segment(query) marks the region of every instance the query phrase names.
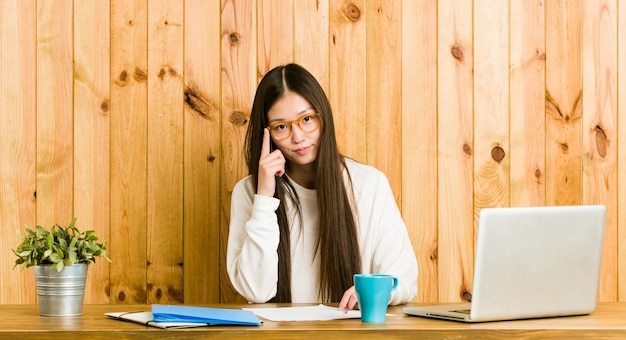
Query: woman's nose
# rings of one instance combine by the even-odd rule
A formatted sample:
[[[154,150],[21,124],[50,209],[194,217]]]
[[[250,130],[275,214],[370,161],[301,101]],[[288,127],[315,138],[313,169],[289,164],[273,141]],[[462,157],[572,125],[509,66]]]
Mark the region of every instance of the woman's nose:
[[[304,133],[297,124],[292,124],[291,129],[292,127],[292,141],[297,144],[303,140],[303,135]]]

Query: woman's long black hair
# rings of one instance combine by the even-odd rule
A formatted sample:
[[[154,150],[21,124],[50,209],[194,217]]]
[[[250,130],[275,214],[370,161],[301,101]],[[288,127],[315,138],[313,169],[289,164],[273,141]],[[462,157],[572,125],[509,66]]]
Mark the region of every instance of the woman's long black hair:
[[[328,98],[314,76],[298,64],[289,64],[274,68],[265,75],[258,86],[253,105],[245,142],[245,156],[250,175],[252,175],[254,188],[257,188],[259,163],[264,129],[268,124],[267,114],[271,107],[289,91],[296,93],[306,99],[321,116],[322,129],[317,160],[317,177],[316,186],[319,211],[319,234],[316,256],[320,256],[320,297],[323,302],[339,302],[345,291],[353,285],[353,274],[361,272],[361,260],[358,242],[356,210],[352,205],[353,195],[349,173],[345,165],[345,157],[339,153],[336,140],[332,112]],[[285,201],[292,200],[301,219],[299,200],[291,183],[284,177],[276,177],[276,190],[275,195],[281,202],[276,212],[280,231],[280,240],[278,248],[278,283],[277,294],[271,302],[291,302],[291,264],[289,222]],[[348,179],[348,189],[344,180],[344,170]]]

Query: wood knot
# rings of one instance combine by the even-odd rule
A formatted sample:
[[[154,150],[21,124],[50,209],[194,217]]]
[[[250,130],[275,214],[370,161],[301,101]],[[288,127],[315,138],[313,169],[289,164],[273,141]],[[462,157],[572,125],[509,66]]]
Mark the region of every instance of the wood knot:
[[[204,118],[210,118],[210,113],[212,109],[211,105],[209,104],[208,100],[204,99],[200,94],[190,87],[186,87],[184,91],[184,100],[187,105],[192,109],[199,114]]]
[[[542,175],[542,173],[540,169],[536,169],[534,173],[534,176],[538,179],[540,179]]]
[[[472,154],[472,149],[470,145],[466,143],[464,143],[462,148],[463,152],[469,156],[473,155]]]
[[[147,80],[147,72],[137,67],[134,71],[133,78],[139,83],[145,83]]]
[[[171,300],[176,301],[182,303],[183,301],[183,292],[179,289],[175,289],[174,287],[170,286],[168,286],[168,296],[170,299]]]
[[[207,158],[207,161],[210,162],[214,162],[216,158],[215,156],[211,155],[210,154]]]
[[[173,68],[168,66],[163,66],[159,71],[158,75],[159,79],[164,80],[167,75],[174,77],[178,76],[178,72]]]
[[[569,148],[567,143],[560,143],[559,145],[561,149],[561,150],[563,153],[567,153],[568,152],[568,148]]]
[[[106,100],[103,100],[100,106],[101,110],[105,113],[109,111],[110,105],[109,100],[105,99]]]
[[[431,250],[429,258],[432,262],[438,262],[438,247],[436,246],[433,247],[435,248]]]
[[[537,59],[542,60],[546,60],[546,56],[545,52],[540,49],[537,49],[535,53],[537,57]]]
[[[128,78],[128,72],[125,70],[124,70],[119,74],[119,78],[118,76],[119,81],[123,83],[127,82]]]
[[[505,152],[504,149],[499,146],[495,146],[497,147],[493,147],[491,151],[491,157],[498,163],[499,163],[503,160],[505,156]]]
[[[462,292],[461,297],[464,301],[471,302],[472,300],[472,294],[466,290]]]
[[[235,33],[231,33],[229,36],[229,41],[232,47],[238,45],[240,38],[239,34]]]
[[[598,153],[601,157],[605,158],[607,154],[607,148],[608,140],[606,134],[602,128],[599,125],[595,127],[595,134],[596,148]]]
[[[125,301],[126,297],[125,293],[123,291],[119,293],[118,292],[117,300],[121,302]]]
[[[457,61],[462,62],[464,61],[464,53],[461,47],[457,45],[455,45],[451,47],[450,51],[452,55]]]
[[[243,112],[237,111],[233,111],[235,112],[232,112],[229,118],[229,121],[234,124],[238,126],[242,126],[246,124],[247,122],[247,120]]]
[[[360,19],[361,15],[361,11],[359,7],[353,3],[348,3],[344,8],[346,16],[349,20],[353,22],[357,22]]]

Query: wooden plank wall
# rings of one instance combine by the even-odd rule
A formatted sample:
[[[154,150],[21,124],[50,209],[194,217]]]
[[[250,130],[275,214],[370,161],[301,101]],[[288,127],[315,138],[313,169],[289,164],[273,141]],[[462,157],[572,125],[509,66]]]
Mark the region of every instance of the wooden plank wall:
[[[255,89],[261,77],[274,66],[294,61],[306,66],[319,80],[333,104],[340,148],[348,157],[376,166],[387,174],[409,230],[420,268],[418,302],[449,302],[470,299],[477,220],[481,208],[499,206],[606,204],[608,213],[599,301],[626,301],[625,208],[617,203],[626,195],[624,152],[626,144],[618,137],[626,128],[619,116],[626,113],[618,98],[626,94],[626,72],[617,66],[626,64],[626,6],[616,0],[353,0],[0,0],[0,254],[0,304],[36,302],[32,272],[14,269],[11,249],[17,245],[16,229],[39,224],[67,223],[76,215],[80,228],[94,228],[107,243],[113,264],[102,261],[90,267],[86,301],[92,304],[242,302],[230,285],[224,266],[232,186],[247,173],[241,151]]]

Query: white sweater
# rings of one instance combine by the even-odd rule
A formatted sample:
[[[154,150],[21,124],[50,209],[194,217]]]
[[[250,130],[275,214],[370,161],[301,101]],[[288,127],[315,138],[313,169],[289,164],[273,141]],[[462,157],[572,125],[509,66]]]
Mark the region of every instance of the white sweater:
[[[363,272],[392,274],[398,278],[398,287],[392,293],[390,304],[394,305],[411,301],[416,296],[418,270],[415,254],[389,184],[384,174],[375,168],[346,158],[346,163],[352,179],[358,213],[357,225]],[[230,226],[227,255],[227,270],[234,288],[251,303],[264,303],[274,297],[277,291],[279,229],[275,212],[281,202],[277,198],[255,195],[250,175],[236,183],[232,194]],[[292,275],[291,290],[293,303],[320,303],[319,290],[320,279],[319,270],[319,256],[315,256],[315,252],[319,223],[316,190],[307,189],[292,182],[301,201],[304,228],[297,217],[288,216],[291,222],[291,265]],[[288,213],[296,214],[294,209],[288,209]]]

